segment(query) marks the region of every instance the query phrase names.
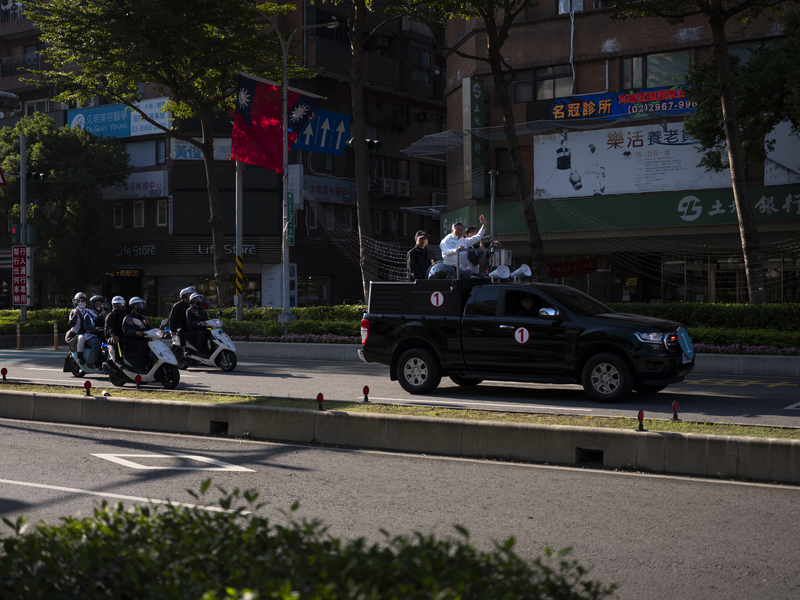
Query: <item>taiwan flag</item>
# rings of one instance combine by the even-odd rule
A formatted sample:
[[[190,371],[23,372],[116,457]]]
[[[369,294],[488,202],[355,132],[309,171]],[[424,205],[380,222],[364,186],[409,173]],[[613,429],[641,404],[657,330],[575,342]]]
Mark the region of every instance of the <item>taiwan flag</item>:
[[[231,159],[253,165],[264,167],[283,175],[281,91],[280,84],[240,73],[236,101],[236,108],[233,127]],[[288,87],[287,103],[288,149],[292,147],[295,140],[323,97],[293,89]]]

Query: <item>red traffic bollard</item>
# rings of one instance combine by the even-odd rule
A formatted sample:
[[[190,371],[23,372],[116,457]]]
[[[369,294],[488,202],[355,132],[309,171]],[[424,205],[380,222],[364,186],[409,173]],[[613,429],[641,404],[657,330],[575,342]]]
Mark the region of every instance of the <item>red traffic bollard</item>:
[[[141,375],[136,375],[135,380],[135,381],[137,388],[139,388],[142,380]]]
[[[677,421],[678,419],[679,421],[678,412],[678,400],[674,401],[672,405],[673,413],[673,420]]]
[[[369,402],[368,396],[369,392],[369,388],[368,386],[364,386],[363,390],[364,398],[364,402],[367,403]]]
[[[84,385],[86,392],[86,396],[91,396],[91,395],[90,391],[92,386],[91,381],[86,381],[84,384]]]
[[[4,382],[6,381],[7,369],[4,367],[0,370],[0,374],[2,375],[2,381]]]
[[[323,404],[323,395],[324,394],[320,393],[317,395],[318,409],[320,411],[324,410],[323,407],[322,402]]]
[[[638,414],[638,420],[639,422],[638,431],[642,431],[640,432],[646,431],[643,427],[644,412],[641,409]]]

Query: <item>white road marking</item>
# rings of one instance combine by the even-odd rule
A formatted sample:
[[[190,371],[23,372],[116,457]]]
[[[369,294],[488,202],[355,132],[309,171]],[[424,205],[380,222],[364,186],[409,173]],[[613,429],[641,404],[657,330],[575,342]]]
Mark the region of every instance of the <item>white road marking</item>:
[[[785,407],[785,410],[800,410],[800,402],[799,402],[792,405]]]
[[[497,403],[463,400],[465,401],[453,401],[431,402],[392,398],[382,398],[374,397],[371,399],[395,402],[405,404],[411,403],[413,404],[437,406],[451,406],[462,407],[467,404],[474,404],[482,407],[495,406],[512,409],[518,405],[510,403]],[[577,408],[565,406],[547,406],[523,404],[524,408],[529,408],[553,410],[569,410],[590,412],[594,412],[594,409],[582,408]],[[356,399],[363,402],[363,395]]]
[[[224,509],[220,507],[206,506],[156,499],[93,491],[67,487],[10,480],[4,479],[0,479],[0,483],[43,489],[95,496],[102,497],[141,502],[179,506],[187,508],[198,508],[204,510],[215,512],[234,512],[234,510]],[[250,511],[242,511],[242,514],[250,514]]]
[[[209,458],[197,455],[144,454],[93,454],[91,455],[100,458],[131,468],[143,470],[168,470],[191,471],[215,471],[238,472],[255,472],[254,470]],[[134,458],[155,458],[186,459],[217,466],[211,467],[205,466],[199,467],[150,466],[127,460],[121,457]]]

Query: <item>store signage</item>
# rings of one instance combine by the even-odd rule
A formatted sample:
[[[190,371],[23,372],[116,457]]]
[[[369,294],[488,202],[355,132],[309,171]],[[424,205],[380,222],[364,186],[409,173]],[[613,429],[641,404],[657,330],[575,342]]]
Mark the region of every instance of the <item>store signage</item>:
[[[107,187],[102,189],[103,198],[111,200],[166,197],[168,192],[168,172],[164,170],[152,171],[131,173],[123,184]]]
[[[120,257],[143,256],[156,256],[156,244],[145,244],[147,245],[123,246],[117,250],[117,256]]]
[[[202,255],[213,255],[214,251],[213,244],[209,244],[205,245],[201,244],[198,247],[198,253]],[[242,255],[256,255],[257,246],[254,244],[242,244]],[[236,248],[236,244],[225,244],[224,248],[226,255],[231,255],[235,254]]]
[[[171,151],[170,156],[172,160],[203,160],[203,156],[199,147],[192,144],[188,141],[172,138],[171,143]],[[231,138],[215,138],[214,143],[213,152],[214,160],[227,161],[231,161],[231,146],[232,142]],[[199,142],[202,138],[193,138]]]
[[[164,133],[161,129],[144,120],[139,113],[122,104],[115,104],[68,111],[67,120],[70,126],[85,130],[101,137],[128,137]],[[165,96],[139,102],[134,105],[139,108],[153,120],[169,130],[172,125],[172,118],[170,114],[161,110],[168,100]]]
[[[28,300],[27,295],[27,246],[12,246],[12,303],[15,305],[27,305]]]

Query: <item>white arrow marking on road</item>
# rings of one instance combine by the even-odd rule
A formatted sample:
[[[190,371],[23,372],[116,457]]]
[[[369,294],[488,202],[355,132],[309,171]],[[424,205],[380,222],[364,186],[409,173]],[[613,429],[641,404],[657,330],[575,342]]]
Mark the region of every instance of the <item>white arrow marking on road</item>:
[[[125,466],[136,469],[145,470],[171,470],[194,471],[202,470],[209,471],[250,472],[255,472],[254,470],[209,458],[195,455],[144,454],[91,454],[94,456]],[[120,457],[137,458],[156,458],[187,459],[218,466],[215,467],[187,467],[153,466],[143,465],[135,462],[126,460]]]
[[[785,410],[800,410],[800,403],[798,403],[785,407]]]
[[[324,122],[319,129],[323,129],[321,143],[317,146],[325,148],[326,138],[327,134],[330,129],[329,119],[326,118]]]
[[[313,135],[313,128],[311,122],[308,122],[306,127],[302,133],[303,134],[300,134],[305,136],[305,141],[304,145],[309,146],[310,144],[310,139]]]
[[[343,134],[345,133],[346,129],[345,129],[343,121],[338,124],[339,125],[336,130],[339,135],[338,135],[336,144],[335,148],[338,150],[341,144]]]

